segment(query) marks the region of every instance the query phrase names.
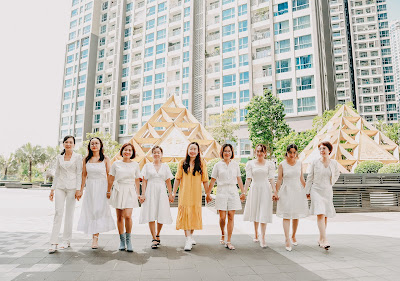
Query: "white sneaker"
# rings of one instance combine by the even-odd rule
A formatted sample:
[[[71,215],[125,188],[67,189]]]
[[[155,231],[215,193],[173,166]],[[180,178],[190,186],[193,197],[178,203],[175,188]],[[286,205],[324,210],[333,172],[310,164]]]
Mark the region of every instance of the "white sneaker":
[[[195,240],[194,240],[192,236],[191,235],[190,240],[192,244],[192,245],[196,245],[197,244]]]
[[[58,249],[59,249],[63,250],[68,248],[69,246],[70,248],[70,242],[65,241],[61,243],[58,247]]]
[[[51,254],[55,253],[57,249],[57,244],[51,244],[50,248],[48,249],[48,253]]]
[[[190,239],[186,239],[184,250],[187,251],[191,251],[192,247],[192,241]]]

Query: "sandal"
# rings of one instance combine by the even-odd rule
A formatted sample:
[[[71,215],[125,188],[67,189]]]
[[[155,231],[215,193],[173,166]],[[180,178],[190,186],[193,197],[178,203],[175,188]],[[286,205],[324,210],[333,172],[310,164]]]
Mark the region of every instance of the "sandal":
[[[98,249],[98,236],[93,236],[92,244],[91,248],[94,249]]]
[[[155,240],[159,243],[157,244],[161,244],[160,239],[159,237],[161,236],[157,235],[156,234],[156,239],[158,236],[158,240]]]
[[[258,234],[257,232],[254,238],[253,237],[253,242],[256,242],[254,243],[259,242]]]
[[[226,245],[225,242],[225,240],[223,239],[219,239],[221,240],[219,241],[221,245]],[[221,235],[221,238],[223,237],[224,238],[225,235]]]
[[[225,245],[226,248],[230,250],[235,250],[235,247],[230,243],[232,242],[227,242]]]
[[[157,249],[159,244],[158,240],[154,239],[153,238],[152,242],[158,242],[156,243],[152,243],[151,248],[153,249]]]

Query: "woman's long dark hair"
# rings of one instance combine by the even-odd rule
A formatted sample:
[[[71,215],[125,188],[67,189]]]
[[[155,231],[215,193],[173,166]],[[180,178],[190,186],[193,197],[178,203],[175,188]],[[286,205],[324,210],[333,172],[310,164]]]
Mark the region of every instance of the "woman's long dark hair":
[[[63,142],[64,143],[70,138],[72,138],[75,145],[75,140],[74,136],[68,135],[64,137]],[[63,151],[62,150],[61,155],[64,155],[66,151],[65,150],[64,148]]]
[[[198,153],[195,159],[194,163],[193,176],[195,176],[195,173],[198,172],[201,174],[202,174],[201,160],[200,155],[200,147],[198,143],[196,142],[192,142],[188,145],[187,149],[186,156],[185,160],[183,164],[183,169],[186,174],[188,174],[188,171],[190,167],[190,157],[188,153],[190,145],[194,144],[195,145],[198,147]]]
[[[298,149],[298,148],[296,144],[291,144],[287,146],[287,150],[286,151],[285,156],[288,156],[288,152],[290,152],[290,151],[293,147],[296,151],[297,153]]]
[[[103,143],[101,139],[97,137],[94,137],[89,140],[89,141],[87,149],[88,149],[88,154],[85,159],[86,164],[93,156],[93,153],[90,147],[91,140],[96,139],[98,139],[100,143],[100,148],[99,152],[100,156],[100,162],[102,162],[104,160],[105,156],[104,157]]]

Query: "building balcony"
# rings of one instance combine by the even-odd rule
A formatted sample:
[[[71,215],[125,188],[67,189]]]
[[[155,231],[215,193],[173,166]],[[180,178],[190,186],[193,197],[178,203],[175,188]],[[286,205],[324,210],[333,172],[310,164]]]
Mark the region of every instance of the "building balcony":
[[[265,39],[269,39],[270,37],[270,31],[267,31],[263,32],[255,33],[252,37],[252,41],[257,41]]]
[[[218,10],[219,6],[219,2],[215,3],[214,3],[210,5],[207,7],[207,11],[212,11],[214,10],[215,12],[217,8]]]
[[[208,69],[207,67],[206,73],[208,74],[219,73],[220,71],[220,67],[216,67],[212,68],[214,67],[209,67]]]
[[[175,8],[180,7],[182,5],[182,1],[176,1],[178,2],[171,3],[169,7],[171,10]]]
[[[206,58],[211,58],[217,56],[221,55],[220,54],[220,50],[219,49],[215,49],[213,52],[209,53],[208,54],[206,50],[205,55]]]
[[[253,54],[252,56],[253,60],[263,59],[262,58],[270,57],[271,56],[271,52],[269,51],[263,51],[254,53]]]
[[[267,14],[262,14],[260,15],[256,15],[253,17],[252,17],[251,21],[253,24],[256,23],[263,21],[269,20],[269,15]]]
[[[169,46],[168,48],[168,52],[172,52],[180,49],[181,48],[180,44],[176,44],[178,45]]]
[[[207,35],[206,40],[208,42],[220,39],[220,33],[215,33],[217,34]]]
[[[253,6],[265,4],[269,3],[269,0],[251,0],[251,6]]]
[[[208,87],[207,90],[210,91],[219,90],[220,88],[220,84],[215,84],[213,85]]]
[[[180,14],[179,16],[174,16],[174,17],[170,19],[170,24],[173,24],[181,21],[182,18]]]

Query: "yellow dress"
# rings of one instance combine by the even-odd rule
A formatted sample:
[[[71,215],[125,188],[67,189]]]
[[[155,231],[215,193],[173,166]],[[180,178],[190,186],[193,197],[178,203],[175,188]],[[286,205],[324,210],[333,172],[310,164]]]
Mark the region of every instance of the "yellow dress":
[[[179,190],[178,211],[176,223],[176,229],[191,230],[198,230],[202,229],[202,182],[208,182],[208,177],[207,168],[205,162],[201,160],[202,170],[202,175],[198,171],[194,177],[192,171],[189,167],[187,175],[184,171],[183,166],[184,160],[180,160],[175,178],[177,180],[181,180]]]

